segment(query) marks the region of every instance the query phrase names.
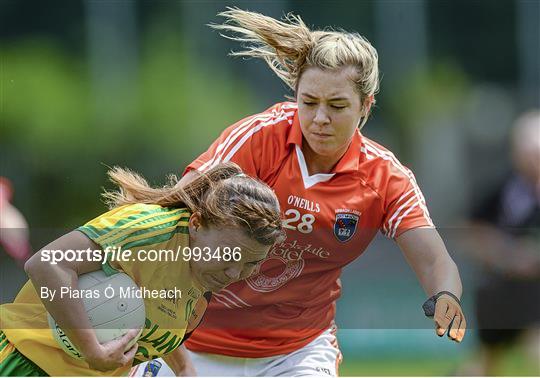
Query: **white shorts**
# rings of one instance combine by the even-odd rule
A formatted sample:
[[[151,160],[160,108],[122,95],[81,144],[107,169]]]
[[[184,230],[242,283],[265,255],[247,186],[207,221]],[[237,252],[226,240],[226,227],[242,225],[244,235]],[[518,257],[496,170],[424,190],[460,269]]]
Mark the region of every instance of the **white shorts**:
[[[251,358],[233,357],[221,355],[188,351],[198,376],[320,376],[338,376],[338,366],[342,359],[341,353],[338,347],[337,340],[334,334],[335,327],[324,332],[306,346],[288,354],[262,358]],[[162,359],[157,359],[161,365],[156,376],[174,376],[173,372]],[[131,376],[143,376],[146,368],[147,363],[143,363],[132,369]],[[157,366],[153,366],[154,371]]]

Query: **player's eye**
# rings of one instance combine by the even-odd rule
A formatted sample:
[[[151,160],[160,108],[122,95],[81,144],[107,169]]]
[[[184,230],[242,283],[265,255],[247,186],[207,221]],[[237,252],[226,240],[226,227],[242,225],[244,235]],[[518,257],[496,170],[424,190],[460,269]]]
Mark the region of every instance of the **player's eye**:
[[[315,102],[303,101],[303,104],[307,106],[313,106],[317,104]]]
[[[340,110],[346,108],[346,106],[344,105],[331,105],[332,108]]]

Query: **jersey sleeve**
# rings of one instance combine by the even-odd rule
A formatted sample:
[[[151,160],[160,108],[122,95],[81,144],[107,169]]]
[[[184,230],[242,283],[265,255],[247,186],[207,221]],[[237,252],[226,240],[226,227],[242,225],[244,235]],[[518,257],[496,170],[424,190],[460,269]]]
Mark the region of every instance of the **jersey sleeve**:
[[[430,217],[423,194],[418,186],[413,173],[408,168],[401,166],[393,168],[389,176],[386,189],[386,195],[384,201],[384,209],[383,224],[381,230],[384,235],[390,238],[395,239],[403,233],[408,230],[420,227],[435,227]]]
[[[129,275],[138,263],[137,253],[143,248],[164,242],[170,239],[178,232],[188,228],[189,213],[180,209],[172,209],[164,208],[158,205],[134,204],[116,208],[95,218],[77,229],[101,247],[108,257],[102,265],[102,269],[108,276],[121,270]],[[126,259],[113,258],[114,254],[129,249],[133,255]]]
[[[189,164],[183,174],[195,169],[204,172],[220,163],[230,161],[238,164],[247,175],[266,180],[284,150],[285,140],[281,131],[291,123],[297,106],[282,103],[277,104],[263,112],[243,119],[224,130],[217,140],[213,142],[209,148],[190,164]]]

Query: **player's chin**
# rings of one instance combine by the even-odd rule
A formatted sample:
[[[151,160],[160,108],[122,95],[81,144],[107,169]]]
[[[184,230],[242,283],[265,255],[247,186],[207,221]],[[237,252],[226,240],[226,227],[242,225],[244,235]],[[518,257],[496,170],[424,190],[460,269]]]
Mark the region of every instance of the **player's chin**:
[[[310,146],[313,151],[318,155],[323,156],[333,156],[336,152],[337,148],[335,144],[329,140],[325,140],[319,141],[320,140],[316,140],[312,141],[309,141]]]

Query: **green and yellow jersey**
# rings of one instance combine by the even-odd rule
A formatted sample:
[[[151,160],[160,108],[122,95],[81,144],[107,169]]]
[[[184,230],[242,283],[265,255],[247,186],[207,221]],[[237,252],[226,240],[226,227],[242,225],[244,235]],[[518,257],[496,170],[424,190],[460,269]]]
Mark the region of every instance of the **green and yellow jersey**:
[[[123,206],[112,210],[94,219],[78,229],[97,244],[104,250],[114,251],[130,249],[133,257],[126,261],[108,258],[102,266],[103,271],[109,276],[118,272],[125,272],[141,287],[151,290],[167,290],[181,292],[181,295],[166,298],[144,297],[146,316],[145,327],[138,341],[139,348],[136,354],[134,364],[166,355],[176,349],[200,321],[210,297],[193,281],[188,261],[184,261],[182,253],[172,262],[170,258],[159,261],[142,261],[138,257],[144,255],[146,259],[150,250],[176,251],[189,246],[188,220],[191,214],[185,209],[166,208],[156,205],[137,204]],[[32,283],[28,281],[21,290],[13,303],[0,306],[1,328],[10,343],[23,355],[50,375],[67,375],[74,376],[97,375],[123,375],[129,373],[130,365],[109,372],[101,372],[90,369],[86,363],[68,356],[60,347],[54,339],[47,323],[46,309]],[[0,365],[7,356],[4,352],[0,357]]]

